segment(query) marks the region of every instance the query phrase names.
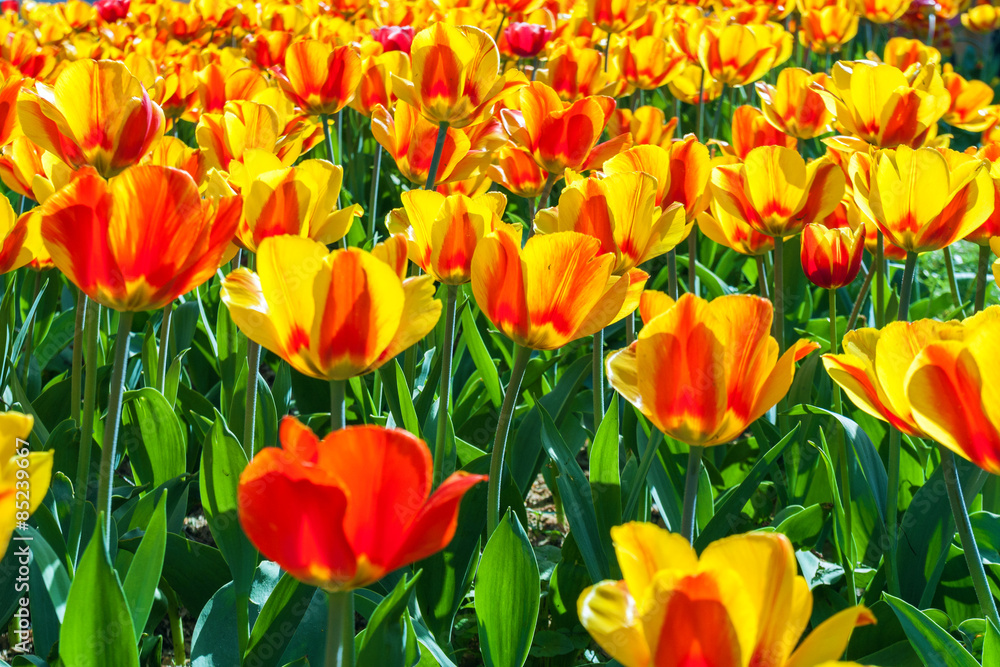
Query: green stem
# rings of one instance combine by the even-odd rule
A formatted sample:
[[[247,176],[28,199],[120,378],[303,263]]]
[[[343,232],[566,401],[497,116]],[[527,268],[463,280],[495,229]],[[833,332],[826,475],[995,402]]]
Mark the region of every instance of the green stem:
[[[521,383],[532,352],[531,348],[521,346],[515,343],[514,358],[510,381],[507,386],[499,417],[494,445],[492,450],[488,486],[487,535],[491,535],[498,525],[500,518],[500,487],[510,424],[520,390]]]
[[[499,24],[496,32],[494,36],[494,42],[498,42],[503,29],[504,22],[506,21],[507,15],[506,10],[502,14],[501,20]]]
[[[884,238],[883,234],[880,229],[877,233],[877,238],[875,268],[877,278],[876,287],[876,301],[874,305],[874,311],[875,327],[881,329],[885,323],[885,316],[883,308],[885,301],[884,297],[885,277]]]
[[[167,609],[171,632],[171,636],[173,645],[173,665],[182,666],[186,664],[187,659],[183,625],[181,621],[176,593],[168,585],[162,584],[161,589],[167,599],[168,609]]]
[[[641,495],[645,487],[645,481],[656,455],[659,445],[663,438],[662,432],[654,431],[650,436],[645,449],[641,454],[638,471],[628,496],[622,516],[624,521],[631,521]]]
[[[702,67],[701,72],[699,89],[697,123],[697,141],[704,143],[705,141],[704,130],[704,101],[705,79],[705,71]]]
[[[23,355],[24,363],[24,379],[23,386],[27,392],[30,373],[31,360],[33,355],[35,318],[33,317],[29,323],[25,339],[25,346]],[[41,271],[35,271],[33,293],[30,303],[34,303],[37,299],[41,286]]]
[[[890,594],[896,596],[900,594],[899,576],[896,556],[898,541],[898,496],[900,479],[901,433],[897,428],[890,428],[889,441],[888,480],[886,510],[887,514],[886,519],[888,531],[888,551],[885,555],[885,563],[886,575]]]
[[[245,593],[238,593],[236,601],[237,622],[238,636],[238,647],[239,655],[245,655],[249,644],[250,633],[249,616],[249,595]]]
[[[690,450],[685,483],[681,529],[681,535],[692,544],[694,540],[695,514],[698,488],[704,447],[692,446]]]
[[[335,157],[331,131],[329,126],[330,122],[329,114],[321,114],[320,116],[321,124],[323,129],[326,148],[327,158],[332,164],[338,164]]]
[[[336,431],[345,428],[346,424],[346,414],[345,399],[346,381],[342,380],[330,380],[331,407],[331,431]]]
[[[97,385],[98,364],[97,355],[97,341],[99,334],[100,312],[100,304],[93,300],[87,300],[83,336],[85,352],[86,371],[84,375],[83,410],[81,417],[80,447],[78,453],[78,461],[74,492],[76,503],[71,523],[69,547],[69,552],[75,560],[81,536],[86,503],[90,485],[90,473]]]
[[[900,293],[900,300],[897,321],[908,321],[908,312],[913,280],[918,254],[914,252],[908,252],[906,258]]]
[[[539,199],[538,210],[546,207],[548,203],[551,191],[559,175],[555,173],[549,173],[546,179],[541,195]],[[533,222],[530,220],[529,224]]]
[[[697,262],[697,227],[693,227],[688,237],[688,292],[698,296],[698,290],[696,266]]]
[[[950,292],[954,308],[959,311],[961,318],[965,317],[964,309],[962,306],[962,299],[959,293],[954,267],[953,257],[949,246],[943,249],[944,259]]]
[[[83,291],[78,291],[76,305],[71,375],[71,391],[70,416],[79,427],[81,423],[81,397],[82,385],[81,380],[83,361],[83,339],[85,315],[89,299]]]
[[[447,136],[448,122],[442,120],[439,125],[434,150],[429,168],[427,181],[426,181],[424,190],[434,190],[438,168],[444,145]]]
[[[125,373],[128,355],[128,342],[131,325],[134,313],[129,311],[119,312],[119,324],[115,344],[115,354],[109,391],[108,410],[104,426],[99,477],[97,512],[103,514],[105,539],[110,539],[110,528],[112,520],[111,507],[111,500],[113,484],[113,463],[115,459],[119,432],[123,396],[125,385]]]
[[[990,252],[990,246],[979,246],[979,252],[976,281],[976,288],[974,306],[974,312],[979,313],[984,307],[987,288],[987,274],[989,267]]]
[[[867,271],[859,292],[857,299],[855,301],[846,326],[847,331],[853,330],[859,316],[861,308],[869,291],[875,273],[876,273],[874,264]]]
[[[636,340],[635,329],[635,325],[634,312],[631,312],[625,316],[625,325],[626,345],[630,345]]]
[[[383,147],[376,142],[372,180],[371,184],[369,202],[369,222],[368,237],[374,244],[377,219],[377,214],[379,182],[381,160],[382,160]]]
[[[606,38],[604,53],[604,72],[607,73],[609,68],[609,63],[610,45],[612,36],[609,31]]]
[[[593,335],[592,368],[593,401],[594,427],[596,431],[604,415],[604,372],[603,361],[604,331],[600,330]]]
[[[353,667],[355,658],[354,651],[354,610],[353,591],[328,592],[328,610],[325,667]]]
[[[243,446],[248,459],[253,459],[255,448],[254,438],[258,388],[257,379],[260,362],[260,344],[248,339],[247,355],[248,365],[248,371],[246,383],[244,424],[243,437]]]
[[[675,128],[675,136],[679,137],[683,137],[682,120],[682,110],[680,98],[674,97],[674,105],[675,117],[677,121]]]
[[[711,138],[718,138],[718,133],[721,120],[723,103],[725,96],[724,86],[717,99],[711,134]]]
[[[679,291],[678,276],[676,254],[676,249],[672,249],[667,253],[668,273],[668,294],[675,302],[679,297]]]
[[[770,299],[768,287],[767,283],[766,268],[764,264],[764,255],[755,255],[758,276],[757,279],[761,298]]]
[[[160,330],[159,353],[157,366],[158,366],[156,379],[158,391],[162,394],[165,390],[165,385],[168,363],[170,326],[172,317],[173,301],[164,307]]]
[[[438,487],[444,478],[446,450],[447,420],[450,396],[453,354],[456,324],[457,285],[448,285],[445,315],[445,326],[442,353],[442,364],[437,419],[437,430],[433,464],[433,488]]]
[[[783,237],[777,236],[774,241],[773,280],[774,287],[773,294],[774,316],[774,336],[779,346],[779,355],[785,351],[784,330],[785,326],[784,315],[783,264]]]
[[[834,441],[839,451],[842,503],[844,511],[844,523],[843,532],[846,543],[842,545],[842,560],[848,591],[848,600],[851,605],[857,604],[857,597],[854,570],[850,475],[849,470],[850,451],[843,430],[835,423]],[[829,289],[830,354],[837,354],[839,342],[836,315],[836,289]],[[842,413],[842,399],[839,385],[832,382],[833,402],[833,411],[838,414]]]
[[[976,542],[962,491],[954,456],[951,451],[942,450],[942,465],[948,494],[957,529],[979,602],[985,617],[1000,628],[1000,619],[983,565],[983,561]]]

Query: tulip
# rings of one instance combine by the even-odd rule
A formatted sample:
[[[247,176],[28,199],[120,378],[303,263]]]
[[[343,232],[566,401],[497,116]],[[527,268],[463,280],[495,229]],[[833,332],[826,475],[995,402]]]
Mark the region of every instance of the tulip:
[[[612,174],[602,179],[590,178],[577,180],[565,187],[560,196],[558,206],[540,211],[535,218],[535,229],[540,234],[574,231],[596,238],[600,243],[600,254],[609,253],[614,257],[613,274],[621,275],[671,250],[687,236],[692,226],[686,223],[684,207],[676,202],[664,211],[656,203],[657,180],[652,176],[637,171]]]
[[[162,110],[151,101],[145,89],[123,64],[111,61],[80,60],[65,66],[53,87],[40,83],[21,90],[17,105],[20,122],[25,134],[35,143],[58,156],[65,162],[75,168],[91,165],[105,178],[115,176],[127,167],[138,162],[162,136],[165,122]]]
[[[74,174],[73,170],[56,156],[38,146],[25,136],[19,136],[0,151],[0,179],[10,190],[41,204],[53,193],[71,180]]]
[[[271,30],[273,31],[262,31],[255,34],[247,34],[242,43],[242,47],[248,58],[262,70],[266,70],[276,67],[280,68],[285,66],[285,56],[292,42],[293,35],[287,32]]]
[[[383,53],[398,51],[409,55],[414,37],[414,29],[410,26],[380,26],[379,28],[370,30],[371,37],[382,46]]]
[[[800,43],[810,48],[813,52],[821,54],[839,52],[841,47],[856,36],[859,22],[854,3],[849,0],[834,0],[833,4],[829,4],[817,9],[802,12],[801,17],[802,22],[799,34]]]
[[[237,242],[245,249],[255,253],[265,238],[287,234],[310,238],[326,245],[332,244],[346,236],[355,218],[362,215],[361,207],[357,203],[341,210],[336,209],[343,178],[343,169],[325,160],[313,159],[303,161],[292,167],[282,168],[260,174],[243,190],[245,197],[243,217],[237,230]]]
[[[763,146],[780,146],[797,151],[797,142],[795,137],[788,134],[771,122],[765,113],[749,105],[744,105],[737,108],[733,114],[731,129],[731,145],[721,147],[724,153],[745,161],[751,150]]]
[[[398,98],[415,108],[429,121],[437,125],[445,123],[452,127],[461,128],[481,121],[501,97],[523,84],[512,72],[499,75],[499,53],[493,39],[482,30],[469,26],[454,27],[443,22],[437,22],[416,34],[411,47],[412,81],[392,74],[393,90]]]
[[[932,128],[948,109],[950,98],[935,68],[917,70],[911,81],[896,67],[861,61],[849,62],[839,61],[833,68],[832,76],[818,91],[823,95],[829,109],[839,123],[854,139],[849,141],[855,150],[867,151],[869,146],[891,148],[901,145],[916,147],[922,145]]]
[[[12,139],[21,134],[20,126],[17,119],[16,104],[19,93],[25,81],[15,70],[4,72],[0,69],[0,147],[6,146]]]
[[[953,70],[950,64],[946,64],[942,76],[944,84],[949,94],[951,101],[949,109],[943,116],[942,120],[952,126],[972,132],[983,132],[992,121],[987,108],[992,102],[994,95],[992,87],[980,80],[967,80]]]
[[[362,63],[362,75],[357,90],[348,105],[365,116],[371,118],[375,108],[379,105],[391,109],[397,98],[392,94],[391,79],[391,74],[396,74],[400,76],[409,76],[410,68],[410,61],[406,54],[400,51],[392,51],[370,57]]]
[[[0,57],[15,68],[22,76],[36,79],[45,78],[51,73],[56,64],[56,57],[52,50],[41,46],[33,34],[27,31],[21,31],[13,33],[9,33],[5,40],[0,40]]]
[[[538,167],[531,153],[512,144],[506,144],[497,150],[488,169],[488,174],[490,178],[514,194],[526,198],[533,200],[544,192],[549,174]]]
[[[195,73],[199,103],[196,117],[209,113],[220,113],[229,103],[239,100],[253,100],[267,88],[267,81],[256,68],[241,66],[242,61],[233,60],[227,67],[217,63],[210,64]]]
[[[535,80],[551,87],[563,101],[574,102],[589,96],[599,95],[617,97],[625,92],[626,82],[617,70],[617,66],[613,58],[606,68],[604,54],[593,49],[579,47],[568,41],[553,47],[549,52],[545,67],[537,70]]]
[[[278,436],[282,447],[264,447],[241,473],[237,496],[240,523],[252,543],[268,558],[301,582],[330,591],[347,591],[371,585],[394,570],[427,557],[446,547],[456,531],[460,500],[471,487],[488,478],[457,471],[430,495],[431,455],[423,441],[405,431],[374,426],[353,426],[328,434],[322,441],[306,426],[293,417],[283,418]]]
[[[672,142],[667,150],[656,146],[636,146],[621,153],[605,163],[604,171],[608,174],[636,171],[648,173],[657,179],[657,191],[655,205],[665,210],[673,203],[680,203],[684,208],[687,222],[691,222],[708,207],[710,196],[708,186],[711,173],[711,161],[707,147],[690,134],[683,139]]]
[[[423,276],[402,281],[388,265],[364,251],[354,248],[328,252],[321,242],[297,236],[282,235],[263,239],[257,249],[257,273],[241,268],[230,273],[223,282],[221,295],[235,323],[253,341],[274,352],[301,373],[322,379],[342,381],[372,372],[429,333],[440,318],[441,304],[435,300],[432,277]]]
[[[814,83],[821,87],[828,78],[825,73],[813,74],[807,70],[799,68],[786,68],[779,73],[775,86],[762,81],[755,85],[762,104],[762,111],[766,119],[776,128],[789,135],[799,139],[809,139],[829,132],[833,117],[827,108],[823,97],[812,87]]]
[[[283,70],[275,69],[276,79],[284,94],[308,115],[316,116],[336,114],[349,102],[361,80],[362,66],[360,57],[352,47],[347,46],[333,47],[317,40],[304,40],[293,43],[285,55],[285,66]]]
[[[861,225],[855,231],[847,227],[829,228],[820,223],[811,223],[804,228],[800,249],[800,256],[804,274],[814,284],[825,289],[835,289],[851,284],[859,273],[864,246],[865,228]]]
[[[513,54],[522,58],[536,58],[552,38],[552,32],[545,25],[517,22],[512,22],[505,29],[503,35],[508,46]]]
[[[672,95],[686,104],[695,105],[712,101],[718,99],[723,92],[724,84],[708,75],[697,65],[689,65],[667,84]]]
[[[776,238],[784,238],[796,235],[809,223],[821,220],[834,210],[844,194],[844,176],[842,170],[824,156],[807,164],[795,150],[779,146],[765,146],[751,150],[743,164],[717,166],[712,172],[711,189],[721,208],[752,226],[760,232]]]
[[[103,21],[107,23],[113,23],[127,17],[129,12],[130,0],[97,0],[94,4],[94,8]]]
[[[989,4],[983,4],[969,8],[961,17],[961,23],[967,29],[973,32],[983,34],[987,34],[1000,29],[1000,8]]]
[[[891,23],[899,19],[910,7],[912,0],[858,0],[857,9],[863,17],[872,22],[880,24]]]
[[[710,207],[711,213],[705,212],[698,215],[697,222],[699,229],[711,240],[721,245],[732,249],[741,254],[758,257],[765,255],[774,248],[774,241],[772,237],[759,232],[741,219],[732,215],[718,205],[717,201],[712,200]],[[763,281],[763,274],[757,277]]]
[[[643,18],[648,8],[648,3],[640,0],[587,0],[587,18],[604,32],[617,34],[624,31]]]
[[[32,416],[14,412],[0,412],[0,484],[0,558],[5,554],[15,529],[19,524],[23,527],[29,516],[37,510],[46,496],[50,484],[54,459],[54,450],[27,453],[27,442],[34,423]]]
[[[909,76],[916,66],[925,69],[935,65],[940,65],[942,60],[940,51],[932,46],[926,44],[919,39],[912,39],[901,37],[893,37],[887,42],[883,52],[883,62],[899,69]]]
[[[205,155],[197,148],[188,146],[181,140],[172,136],[165,136],[156,147],[143,158],[141,164],[149,164],[180,169],[188,173],[199,187],[205,182],[207,174],[205,163]],[[42,156],[44,164],[46,157],[55,157],[47,153]],[[62,167],[68,169],[61,163],[57,164]],[[0,176],[2,176],[2,167],[0,167]]]
[[[611,138],[631,133],[634,145],[655,145],[668,149],[673,140],[678,122],[678,118],[672,118],[667,122],[665,112],[656,107],[650,106],[640,106],[634,112],[628,109],[616,109],[610,118],[607,129],[608,133]]]
[[[698,59],[701,66],[712,78],[724,85],[741,86],[752,83],[765,75],[777,62],[780,52],[777,46],[771,42],[772,36],[769,31],[761,26],[748,26],[735,24],[716,27],[710,27],[701,33],[698,48]]]
[[[392,234],[385,241],[375,244],[371,250],[371,254],[391,267],[395,272],[401,281],[406,279],[408,266],[408,238],[403,234]]]
[[[20,5],[19,0],[3,0],[0,4],[0,13],[6,14],[7,13],[12,13],[17,14],[20,10]]]
[[[500,193],[488,193],[472,199],[462,194],[445,196],[433,191],[411,190],[401,195],[403,207],[392,211],[387,222],[390,234],[402,234],[408,240],[409,258],[436,281],[449,285],[462,285],[472,280],[472,259],[478,245],[486,235],[492,233],[499,223],[506,206],[506,198]]]
[[[513,143],[531,153],[540,168],[560,177],[567,168],[576,171],[601,168],[607,159],[631,145],[631,135],[622,135],[601,144],[597,143],[615,108],[615,102],[611,98],[599,96],[584,98],[571,104],[563,102],[551,87],[536,80],[519,91],[519,110],[505,109],[501,111],[502,122]]]
[[[777,342],[769,334],[772,318],[772,305],[765,299],[747,295],[722,296],[710,302],[686,293],[670,308],[648,322],[639,333],[637,341],[627,348],[612,353],[607,360],[608,377],[612,386],[664,433],[692,447],[702,447],[724,444],[739,437],[752,422],[764,414],[783,397],[791,385],[795,362],[819,346],[801,339],[779,358]]]
[[[28,233],[28,219],[25,215],[18,219],[9,201],[4,196],[0,201],[0,275],[5,274],[29,263],[32,258],[30,247],[26,245]]]
[[[238,100],[226,103],[223,114],[202,114],[195,131],[198,145],[205,155],[206,167],[230,172],[235,168],[231,162],[244,162],[244,156],[255,150],[276,154],[283,165],[291,165],[302,152],[304,137],[299,134],[283,135],[277,111],[270,106],[248,101]]]
[[[681,72],[687,62],[684,56],[674,50],[666,39],[650,35],[636,39],[630,36],[622,39],[616,49],[621,75],[629,84],[643,90],[654,90],[666,84]]]
[[[862,605],[843,609],[818,625],[800,644],[799,637],[809,623],[814,599],[805,579],[798,575],[793,544],[781,533],[756,532],[737,535],[710,543],[699,556],[683,537],[652,524],[633,522],[611,528],[611,536],[624,580],[600,582],[582,591],[577,604],[580,621],[598,644],[624,667],[680,665],[833,667],[846,649],[853,628],[877,622],[874,615]]]

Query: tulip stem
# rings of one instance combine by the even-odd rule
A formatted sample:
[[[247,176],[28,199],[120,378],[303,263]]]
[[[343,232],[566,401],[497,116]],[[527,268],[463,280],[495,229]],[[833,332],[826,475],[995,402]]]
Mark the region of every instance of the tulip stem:
[[[427,180],[425,186],[425,190],[435,190],[436,179],[439,164],[447,135],[448,121],[441,121],[439,125],[434,150],[429,168]]]
[[[963,319],[965,316],[962,299],[959,293],[954,267],[953,257],[949,247],[943,248],[944,260],[947,274],[948,282],[953,304],[955,308],[960,314]]]
[[[343,429],[346,425],[346,417],[345,396],[346,380],[330,380],[331,408],[331,432]]]
[[[27,391],[30,374],[30,369],[34,339],[34,330],[35,318],[32,318],[28,324],[25,340],[25,345],[23,357],[24,361],[24,380],[23,385]],[[34,271],[34,279],[33,294],[30,303],[33,303],[38,297],[41,287],[41,271]]]
[[[857,604],[857,596],[854,572],[851,497],[851,489],[849,471],[850,450],[843,432],[835,423],[836,432],[833,437],[839,452],[841,483],[841,500],[844,512],[844,524],[843,529],[845,544],[841,544],[842,552],[842,563],[848,590],[848,602],[852,605]],[[839,343],[836,315],[836,289],[829,289],[830,350],[830,354],[837,354]],[[842,414],[842,399],[839,384],[832,382],[833,411],[838,414]]]
[[[176,666],[184,666],[187,660],[186,649],[184,641],[184,632],[179,611],[179,607],[176,593],[167,585],[162,585],[161,589],[167,601],[168,607],[168,615],[174,654],[172,664]]]
[[[712,126],[711,135],[712,138],[718,139],[718,132],[721,121],[722,111],[725,95],[725,85],[722,89],[716,102],[715,113]],[[731,91],[735,89],[731,87]]]
[[[678,137],[683,137],[682,122],[682,110],[680,97],[675,97],[674,102],[674,107],[676,122],[675,130]]]
[[[695,515],[698,490],[704,447],[696,446],[690,446],[689,459],[687,467],[683,503],[683,509],[681,527],[681,535],[693,545],[694,539]]]
[[[698,292],[697,273],[696,269],[697,261],[697,226],[691,228],[688,238],[688,292],[697,296]]]
[[[593,405],[594,425],[595,433],[603,418],[604,414],[604,383],[603,360],[604,333],[603,329],[594,333],[593,338],[592,365]]]
[[[777,235],[774,239],[774,250],[773,273],[774,336],[779,346],[779,355],[785,351],[784,330],[785,323],[784,318],[783,263],[783,238]]]
[[[546,178],[539,200],[538,207],[539,211],[547,206],[552,189],[556,180],[558,180],[559,175],[551,172]],[[533,220],[528,222],[533,223]]]
[[[260,360],[260,344],[248,339],[247,357],[248,363],[248,370],[246,383],[243,445],[248,459],[252,460],[255,452],[254,441],[258,386],[257,382]]]
[[[705,142],[704,131],[704,101],[705,79],[705,73],[704,69],[701,69],[698,103],[697,126],[697,138],[699,142]]]
[[[500,518],[500,488],[510,424],[525,371],[532,352],[531,348],[521,346],[515,343],[513,366],[499,417],[494,446],[492,451],[488,486],[487,535],[491,535],[498,525]]]
[[[987,275],[991,250],[989,246],[981,245],[979,248],[979,253],[976,280],[976,288],[974,306],[974,312],[977,313],[984,309],[987,287]]]
[[[877,234],[876,254],[874,271],[875,269],[877,277],[876,288],[876,297],[873,309],[874,311],[875,327],[881,329],[884,325],[884,312],[883,308],[885,300],[884,297],[885,277],[884,234],[879,230]]]
[[[172,301],[164,307],[160,330],[159,353],[157,364],[157,374],[156,379],[158,391],[163,394],[165,390],[165,384],[168,365],[168,342],[170,331],[173,303]]]
[[[608,32],[605,43],[604,54],[604,72],[607,73],[609,68],[609,59],[611,38],[612,36],[610,32]]]
[[[451,386],[452,365],[456,323],[457,285],[448,285],[445,315],[445,326],[442,350],[442,365],[437,418],[437,430],[433,464],[433,488],[437,488],[444,479],[444,472],[446,452],[447,420]]]
[[[846,326],[847,331],[853,330],[859,316],[862,305],[869,291],[875,273],[876,273],[874,264],[867,270],[857,298],[855,301]]]
[[[979,602],[984,616],[1000,628],[1000,619],[984,568],[982,559],[973,533],[969,515],[962,492],[954,455],[951,451],[942,450],[942,464],[948,494],[957,529]]]
[[[89,299],[83,291],[78,291],[76,305],[71,374],[71,417],[78,427],[81,422],[81,395],[82,387],[81,380],[83,360],[83,341],[85,314]]]
[[[501,19],[496,32],[494,36],[494,42],[498,43],[499,38],[502,32],[504,23],[506,21],[507,15],[506,10],[502,14]]]
[[[907,253],[900,292],[900,299],[897,320],[903,322],[908,321],[908,312],[914,274],[918,255],[911,251]]]
[[[128,311],[119,312],[119,324],[115,344],[115,354],[109,391],[108,409],[104,426],[99,477],[97,513],[103,514],[105,540],[110,539],[110,528],[112,520],[111,499],[113,484],[113,469],[118,440],[125,380],[125,373],[128,356],[129,336],[134,313]]]
[[[379,183],[380,167],[382,159],[383,147],[376,142],[374,162],[370,192],[369,203],[369,224],[368,237],[374,245],[377,220],[377,214]]]
[[[86,502],[90,484],[90,473],[97,385],[98,362],[97,357],[97,340],[99,335],[100,317],[100,303],[87,299],[83,332],[83,343],[85,350],[86,371],[84,375],[83,408],[80,423],[80,443],[78,452],[77,471],[74,489],[76,504],[71,523],[69,549],[71,556],[75,561],[81,536]]]
[[[328,592],[328,610],[325,666],[330,667],[354,667],[354,610],[353,591]]]
[[[675,302],[679,297],[678,274],[677,268],[676,250],[672,249],[667,253],[668,273],[668,294]]]
[[[625,325],[626,345],[630,345],[636,340],[635,329],[635,325],[634,312],[631,312],[625,316]]]
[[[770,299],[767,282],[766,269],[764,263],[764,259],[763,255],[755,255],[758,276],[757,279],[761,298]]]
[[[898,496],[900,476],[901,442],[901,432],[895,428],[890,428],[889,439],[887,502],[886,503],[886,521],[888,532],[888,552],[885,556],[886,576],[890,595],[898,596],[900,592],[899,577],[896,557],[898,538]]]
[[[335,157],[331,131],[329,126],[331,121],[328,114],[321,114],[320,116],[322,128],[323,128],[327,157],[330,162],[336,165],[338,164]]]

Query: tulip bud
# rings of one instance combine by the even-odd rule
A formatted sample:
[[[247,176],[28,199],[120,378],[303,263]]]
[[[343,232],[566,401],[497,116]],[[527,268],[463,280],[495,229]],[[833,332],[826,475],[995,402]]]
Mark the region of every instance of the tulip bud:
[[[806,226],[803,231],[800,254],[803,270],[807,278],[817,286],[827,289],[839,288],[852,283],[859,273],[864,246],[865,227],[860,225],[856,230],[845,227],[831,229],[820,223],[814,223]]]
[[[115,22],[126,17],[129,11],[130,0],[98,0],[93,5],[103,21],[110,23]]]
[[[6,12],[19,13],[19,4],[18,0],[3,0],[0,4],[0,13],[8,13]]]
[[[410,26],[382,26],[370,31],[373,39],[381,44],[384,52],[399,51],[409,54],[414,36],[414,29]]]
[[[552,37],[552,31],[543,25],[518,22],[511,22],[504,31],[504,35],[511,52],[521,58],[534,58],[540,53]]]

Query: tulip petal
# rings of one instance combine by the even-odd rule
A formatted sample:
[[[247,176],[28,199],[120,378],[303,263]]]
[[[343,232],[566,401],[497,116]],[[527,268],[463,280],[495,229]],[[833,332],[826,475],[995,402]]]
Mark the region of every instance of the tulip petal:
[[[303,332],[298,336],[287,335],[289,331],[287,315],[283,318],[272,315],[270,306],[263,293],[260,276],[244,268],[239,268],[230,273],[223,281],[220,296],[236,326],[249,338],[263,347],[277,352],[301,373],[312,374],[316,371],[302,365],[298,357],[299,349],[309,345],[308,334]],[[284,325],[280,333],[275,324],[276,320]],[[284,313],[284,307],[279,312]]]
[[[403,283],[403,292],[404,300],[399,321],[399,326],[392,339],[373,365],[367,370],[373,370],[420,341],[432,331],[440,318],[442,303],[433,297],[436,295],[431,276],[422,276],[407,279]]]
[[[508,336],[519,342],[523,342],[531,328],[524,286],[524,269],[520,259],[520,228],[502,223],[493,234],[487,236],[478,245],[472,262],[472,286],[475,300],[489,320]]]
[[[603,581],[584,590],[578,600],[578,613],[581,623],[595,641],[613,658],[626,667],[646,667],[650,660],[649,652],[638,616],[635,602],[623,582]]]
[[[835,660],[841,657],[847,647],[850,636],[855,627],[873,624],[877,621],[873,613],[863,606],[855,606],[838,612],[815,628],[790,657],[785,667],[813,667],[828,660]]]
[[[653,290],[645,290],[640,297],[639,308],[640,316],[644,324],[648,324],[652,319],[661,314],[673,306],[675,302],[671,297],[664,292]]]
[[[659,571],[668,569],[689,572],[695,571],[698,566],[698,557],[688,541],[679,534],[670,532],[652,523],[632,522],[611,528],[611,535],[618,563],[629,592],[637,600],[644,600],[647,589]]]

